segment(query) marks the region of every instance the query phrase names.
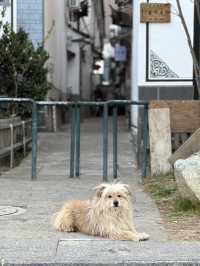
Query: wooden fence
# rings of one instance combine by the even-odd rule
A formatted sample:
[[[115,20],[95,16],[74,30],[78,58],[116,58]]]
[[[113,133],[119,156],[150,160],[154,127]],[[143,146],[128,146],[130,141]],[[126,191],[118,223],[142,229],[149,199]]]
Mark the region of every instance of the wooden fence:
[[[177,150],[190,136],[192,134],[198,129],[200,128],[200,101],[192,101],[187,100],[187,101],[170,100],[166,101],[162,100],[160,101],[151,101],[150,105],[150,109],[160,109],[165,108],[169,109],[170,113],[170,122],[172,142],[172,147],[173,151]]]

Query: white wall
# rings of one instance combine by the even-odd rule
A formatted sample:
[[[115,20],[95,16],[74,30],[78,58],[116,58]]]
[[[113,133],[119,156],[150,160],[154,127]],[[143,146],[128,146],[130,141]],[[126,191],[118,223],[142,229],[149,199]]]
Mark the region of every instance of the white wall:
[[[84,50],[84,60],[82,57],[81,64],[81,87],[82,89],[81,96],[83,100],[89,100],[92,92],[92,83],[91,85],[92,77],[92,64],[93,58],[91,50],[91,47],[87,45],[83,48]]]
[[[179,17],[175,13],[177,9],[176,0],[164,1],[166,0],[151,0],[148,2],[159,3],[163,3],[170,2],[172,6],[171,7],[172,12],[171,17],[171,23],[149,23],[149,56],[147,61],[147,52],[146,53],[147,43],[146,32],[147,28],[145,23],[139,23],[139,28],[138,51],[134,50],[134,53],[138,53],[138,86],[159,86],[190,85],[192,84],[191,80],[193,75],[192,59],[185,34]],[[181,1],[181,3],[188,27],[190,32],[191,38],[193,41],[193,11],[194,9],[192,1]],[[149,80],[146,80],[146,67],[148,61],[148,74]],[[151,62],[159,62],[159,67],[155,69],[155,65]],[[161,71],[166,70],[167,75],[161,75]],[[140,0],[140,3],[147,2],[143,0]],[[157,70],[160,74],[156,74]],[[173,80],[175,81],[168,81]]]
[[[45,42],[45,49],[50,53],[50,58],[48,63],[52,70],[52,72],[49,76],[50,80],[54,85],[57,89],[61,90],[65,95],[67,91],[67,66],[66,39],[66,34],[65,11],[65,0],[61,0],[57,1],[53,0],[44,0],[45,20],[45,38],[48,34],[48,33],[52,26],[53,21],[55,21],[55,25],[49,37]]]
[[[14,0],[13,3],[13,28],[15,32],[17,29],[17,0]],[[6,7],[6,11],[5,16],[3,19],[3,23],[6,23],[7,22],[11,24],[12,19],[11,14],[12,16],[11,5],[10,5]],[[2,12],[3,8],[0,4],[0,12]],[[0,36],[1,34],[1,29],[0,31]],[[0,14],[0,18],[1,20],[1,16]]]
[[[80,96],[82,99],[89,100],[92,93],[92,69],[93,57],[94,55],[91,48],[91,44],[93,43],[96,49],[100,49],[100,44],[99,29],[97,21],[97,16],[95,10],[94,0],[89,0],[88,16],[80,19],[80,33],[77,31],[75,31],[69,27],[67,31],[67,49],[75,55],[68,57],[68,80],[67,84],[68,90],[70,90],[73,95]],[[77,23],[75,22],[68,21],[73,27],[77,29]],[[90,38],[84,35],[86,34],[90,36]]]
[[[79,95],[80,93],[80,46],[79,42],[74,42],[72,41],[80,38],[79,34],[74,33],[70,28],[68,28],[67,37],[67,51],[68,49],[71,53],[75,53],[73,57],[69,57],[68,55],[68,64],[67,79],[67,83],[68,93],[72,93],[74,95]]]

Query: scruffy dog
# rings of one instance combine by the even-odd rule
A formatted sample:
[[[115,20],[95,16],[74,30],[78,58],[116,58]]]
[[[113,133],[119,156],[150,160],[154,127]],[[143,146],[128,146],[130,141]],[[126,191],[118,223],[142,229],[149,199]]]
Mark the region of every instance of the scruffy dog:
[[[145,233],[139,233],[135,230],[133,220],[133,210],[131,197],[131,193],[128,185],[118,183],[116,184],[101,184],[95,188],[96,192],[92,200],[84,201],[75,200],[66,203],[63,207],[56,215],[54,221],[54,226],[57,230],[67,232],[74,232],[78,231],[90,235],[99,236],[115,240],[132,240],[137,241],[146,240],[150,237]]]

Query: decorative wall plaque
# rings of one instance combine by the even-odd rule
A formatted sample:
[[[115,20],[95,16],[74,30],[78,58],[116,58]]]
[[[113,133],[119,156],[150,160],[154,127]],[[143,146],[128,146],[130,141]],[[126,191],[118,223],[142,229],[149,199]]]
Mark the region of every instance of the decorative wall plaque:
[[[140,7],[141,23],[148,23],[146,22],[153,23],[170,23],[171,21],[171,4],[152,3],[142,3]]]
[[[179,77],[168,65],[164,60],[159,57],[155,52],[151,50],[150,53],[150,78],[153,79],[178,79]]]

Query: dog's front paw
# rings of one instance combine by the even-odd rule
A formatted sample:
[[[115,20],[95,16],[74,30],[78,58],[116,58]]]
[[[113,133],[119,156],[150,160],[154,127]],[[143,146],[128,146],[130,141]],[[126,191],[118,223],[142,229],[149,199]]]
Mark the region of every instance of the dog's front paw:
[[[73,227],[73,226],[66,225],[61,223],[58,229],[59,231],[64,232],[69,232],[67,233],[71,232],[74,232],[75,231]]]
[[[149,235],[145,233],[138,233],[138,241],[144,241],[149,239]]]

